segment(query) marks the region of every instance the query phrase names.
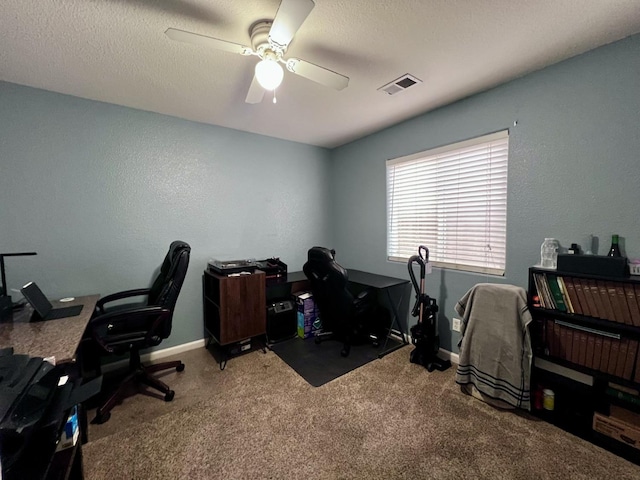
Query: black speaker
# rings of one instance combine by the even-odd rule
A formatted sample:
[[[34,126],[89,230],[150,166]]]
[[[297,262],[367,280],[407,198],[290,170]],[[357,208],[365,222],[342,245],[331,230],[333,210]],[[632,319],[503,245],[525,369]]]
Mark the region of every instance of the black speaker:
[[[573,273],[604,276],[614,278],[626,278],[629,274],[626,257],[615,257],[592,255],[559,254],[557,261],[557,271],[567,273]]]
[[[294,337],[297,333],[297,312],[295,303],[291,300],[287,299],[277,300],[267,306],[267,322],[266,329],[267,343],[276,343],[280,341]]]

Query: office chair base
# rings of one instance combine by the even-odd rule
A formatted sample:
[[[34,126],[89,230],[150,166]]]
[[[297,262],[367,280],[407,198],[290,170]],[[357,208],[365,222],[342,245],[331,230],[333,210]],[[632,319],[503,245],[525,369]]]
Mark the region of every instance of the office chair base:
[[[102,413],[96,412],[96,416],[92,422],[92,423],[97,424],[101,424],[105,423],[109,420],[111,416],[111,412],[106,412]]]
[[[129,373],[120,384],[116,390],[108,399],[103,406],[97,409],[95,419],[91,422],[97,424],[102,424],[109,420],[111,415],[111,410],[124,398],[129,386],[133,384],[139,385],[141,383],[155,389],[164,394],[164,401],[169,402],[173,400],[175,396],[175,391],[171,390],[169,386],[160,380],[151,375],[153,373],[173,368],[178,372],[182,372],[185,368],[185,364],[180,361],[175,361],[156,364],[145,366],[139,363],[139,355],[133,355],[132,364],[134,370]]]
[[[314,343],[318,345],[322,343],[323,341],[328,340],[339,340],[335,333],[330,331],[320,331],[316,333],[314,339]],[[349,355],[351,347],[351,343],[347,341],[343,343],[343,347],[340,352],[341,357],[346,357]]]

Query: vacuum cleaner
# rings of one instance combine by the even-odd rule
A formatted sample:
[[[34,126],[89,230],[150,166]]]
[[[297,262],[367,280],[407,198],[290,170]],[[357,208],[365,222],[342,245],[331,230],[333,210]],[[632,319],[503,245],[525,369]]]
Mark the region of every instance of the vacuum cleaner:
[[[437,369],[443,371],[451,367],[451,361],[438,358],[439,342],[437,331],[437,317],[438,307],[436,301],[425,293],[425,277],[427,265],[429,261],[429,249],[421,244],[418,248],[418,254],[409,258],[408,263],[409,274],[416,293],[416,301],[412,311],[412,316],[418,317],[418,321],[410,330],[412,344],[416,347],[410,354],[410,362],[422,365],[430,372]],[[414,271],[414,262],[420,266],[420,283],[417,282]]]

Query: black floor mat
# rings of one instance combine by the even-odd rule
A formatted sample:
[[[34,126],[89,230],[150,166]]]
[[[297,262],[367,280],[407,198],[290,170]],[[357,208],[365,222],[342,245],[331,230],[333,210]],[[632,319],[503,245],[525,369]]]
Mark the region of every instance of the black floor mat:
[[[273,351],[311,385],[317,387],[329,382],[373,360],[377,359],[379,354],[383,352],[383,344],[375,348],[372,344],[353,345],[348,357],[342,357],[340,353],[343,346],[342,342],[331,340],[326,340],[319,344],[315,343],[314,338],[302,339],[297,337],[269,346]],[[384,351],[388,350],[402,343],[390,337]]]

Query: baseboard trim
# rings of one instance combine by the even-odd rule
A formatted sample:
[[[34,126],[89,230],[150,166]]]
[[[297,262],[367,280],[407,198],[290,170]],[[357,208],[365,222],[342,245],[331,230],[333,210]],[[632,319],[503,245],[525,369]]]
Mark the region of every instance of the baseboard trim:
[[[454,353],[440,348],[439,350],[439,354],[443,359],[447,359],[451,361],[453,363],[457,365],[459,364],[459,354]]]
[[[151,362],[160,360],[167,357],[203,347],[206,345],[206,338],[175,346],[159,350],[155,350],[141,355],[141,362]],[[103,365],[102,368],[103,373],[109,373],[126,367],[128,363],[128,360],[122,360]],[[447,359],[456,365],[459,364],[459,355],[440,348],[439,350],[439,354],[443,359]]]
[[[175,346],[159,350],[155,350],[141,355],[141,362],[150,362],[157,361],[164,358],[182,353],[199,348],[205,347],[206,342],[205,338],[198,340]],[[120,360],[115,362],[109,363],[102,366],[102,372],[107,373],[124,368],[128,365],[128,360]]]
[[[446,360],[450,360],[453,364],[459,365],[459,354],[451,352],[447,350],[440,348],[438,353],[440,357]],[[393,331],[391,332],[397,336],[399,341],[403,338],[400,332]],[[404,337],[407,343],[411,345],[411,337],[407,334],[405,334]]]

